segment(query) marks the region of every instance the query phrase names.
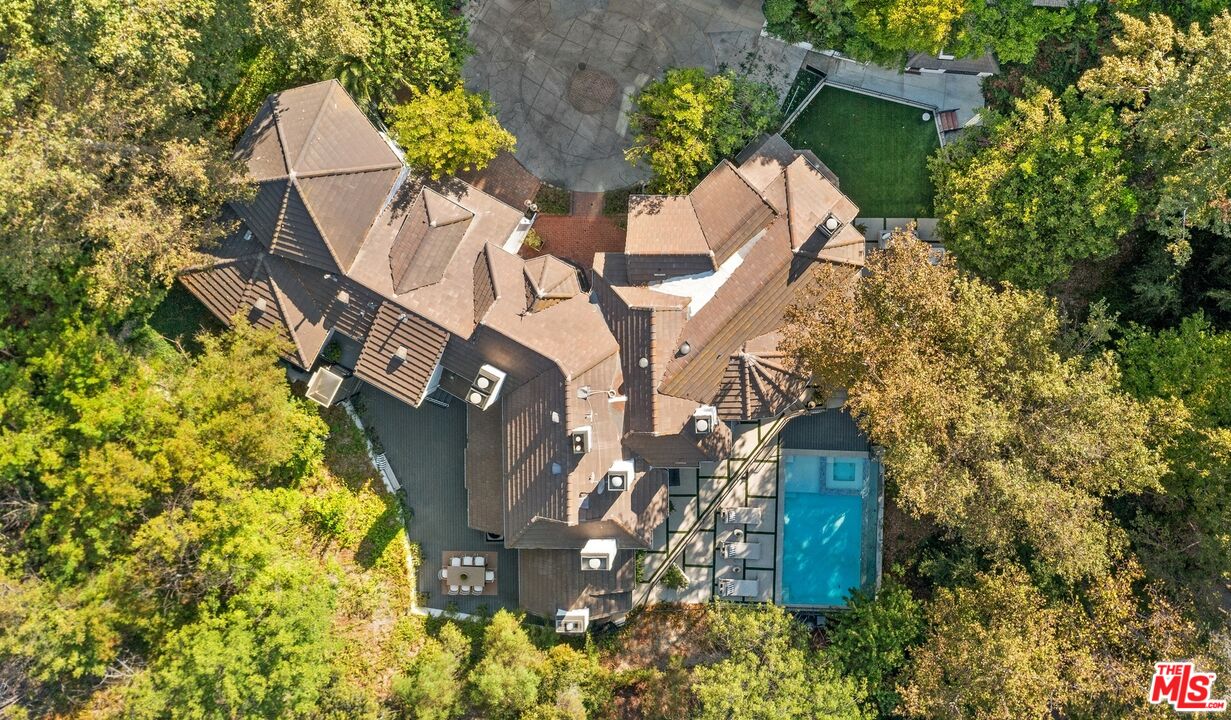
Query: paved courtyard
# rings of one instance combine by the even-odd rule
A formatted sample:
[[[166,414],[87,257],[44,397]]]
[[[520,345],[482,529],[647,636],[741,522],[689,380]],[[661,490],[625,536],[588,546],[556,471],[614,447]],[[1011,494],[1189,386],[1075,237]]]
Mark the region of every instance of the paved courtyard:
[[[476,52],[466,63],[465,76],[469,89],[490,92],[502,124],[518,138],[516,157],[538,177],[570,190],[601,191],[630,186],[648,178],[648,170],[630,165],[623,156],[631,141],[628,119],[636,91],[670,67],[700,66],[712,70],[726,67],[744,71],[786,89],[804,59],[805,51],[759,35],[763,23],[760,0],[474,0],[465,7]]]

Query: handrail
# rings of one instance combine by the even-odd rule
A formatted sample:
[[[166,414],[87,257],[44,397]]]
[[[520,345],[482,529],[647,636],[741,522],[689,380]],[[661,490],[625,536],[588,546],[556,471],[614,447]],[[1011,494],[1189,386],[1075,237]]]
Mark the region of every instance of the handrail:
[[[727,483],[698,515],[691,528],[672,550],[670,541],[672,534],[668,526],[668,548],[664,561],[644,582],[645,588],[641,590],[641,597],[635,600],[635,605],[645,604],[658,581],[701,528],[703,519],[718,508],[729,496],[736,483],[752,463],[760,462],[767,448],[775,444],[782,429],[791,420],[808,413],[806,405],[802,403],[796,408],[787,410],[770,424],[771,431],[764,436],[747,457],[740,459],[729,458],[720,462],[719,467],[726,465],[728,472]],[[739,460],[742,462],[735,471],[731,472],[733,460]],[[700,495],[698,487],[698,500]]]

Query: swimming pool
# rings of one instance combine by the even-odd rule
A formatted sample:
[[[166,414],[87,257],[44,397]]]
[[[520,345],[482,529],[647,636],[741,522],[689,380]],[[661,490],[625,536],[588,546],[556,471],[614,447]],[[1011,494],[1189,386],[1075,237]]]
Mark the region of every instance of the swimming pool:
[[[784,484],[782,553],[780,567],[782,604],[796,606],[843,606],[851,589],[866,587],[875,580],[878,504],[877,475],[871,472],[867,455],[788,452],[784,457]]]

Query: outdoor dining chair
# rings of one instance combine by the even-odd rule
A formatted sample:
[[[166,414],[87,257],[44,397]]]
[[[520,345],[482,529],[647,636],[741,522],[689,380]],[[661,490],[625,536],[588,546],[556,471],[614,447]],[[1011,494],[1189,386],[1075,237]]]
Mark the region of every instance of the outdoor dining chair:
[[[491,570],[487,570],[485,573],[485,581],[490,583],[495,581],[495,572]]]
[[[450,561],[450,566],[457,567],[461,566],[461,558],[457,557],[453,557]]]
[[[449,595],[457,595],[459,592],[459,585],[449,585]]]
[[[465,556],[463,560],[463,566],[471,566],[475,565],[473,556]]]

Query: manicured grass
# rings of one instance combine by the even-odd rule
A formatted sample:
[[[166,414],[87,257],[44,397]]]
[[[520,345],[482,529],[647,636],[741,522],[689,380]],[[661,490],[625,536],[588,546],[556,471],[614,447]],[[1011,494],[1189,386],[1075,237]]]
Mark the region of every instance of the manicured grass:
[[[861,217],[932,217],[934,190],[926,166],[926,158],[940,146],[934,121],[923,122],[921,109],[826,86],[786,132],[786,139],[797,149],[810,149],[839,177],[841,190],[859,206]]]

